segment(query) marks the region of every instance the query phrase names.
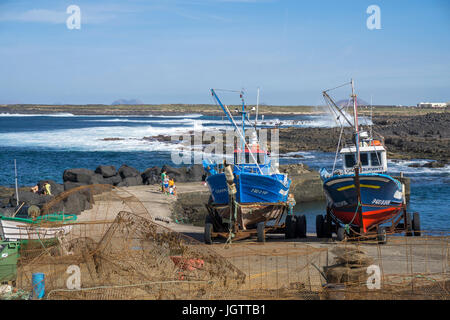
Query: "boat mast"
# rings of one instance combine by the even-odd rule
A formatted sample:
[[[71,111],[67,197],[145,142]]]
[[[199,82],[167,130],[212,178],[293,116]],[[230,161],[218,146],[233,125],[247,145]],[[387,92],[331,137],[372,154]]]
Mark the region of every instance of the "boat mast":
[[[359,128],[358,121],[357,104],[356,95],[354,91],[354,83],[353,79],[351,79],[352,93],[353,104],[354,112],[354,120],[355,138],[355,142],[357,159],[356,163],[359,171],[360,165],[360,159],[359,140]]]
[[[259,165],[255,156],[245,140],[245,104],[242,91],[238,91],[242,100],[242,107],[243,111],[242,122],[242,127],[243,131],[242,133],[240,129],[237,125],[232,115],[227,106],[223,105],[223,104],[217,95],[215,91],[215,89],[211,89],[211,93],[212,95],[218,103],[235,129],[241,139],[243,146],[243,151],[245,155],[245,146],[247,146],[250,155],[254,161],[260,173],[263,174],[262,170]],[[235,92],[237,91],[233,91],[231,92]]]
[[[255,127],[256,129],[258,119],[259,105],[259,103],[260,89],[258,86],[257,91],[257,99],[256,110],[255,123]]]
[[[243,163],[245,163],[245,147],[246,143],[245,136],[245,114],[246,116],[245,107],[245,103],[243,98],[243,94],[241,91],[240,96],[240,97],[242,101],[242,137],[241,135],[242,141],[241,159],[241,161],[243,156]]]

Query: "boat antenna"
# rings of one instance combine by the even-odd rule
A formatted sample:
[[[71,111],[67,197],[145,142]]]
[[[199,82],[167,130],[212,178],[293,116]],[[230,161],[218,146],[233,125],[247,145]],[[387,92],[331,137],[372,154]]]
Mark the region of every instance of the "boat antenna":
[[[16,197],[16,205],[19,206],[19,200],[18,185],[17,168],[16,163],[16,159],[14,159],[15,176],[15,181]]]
[[[260,89],[260,87],[258,87],[257,90],[257,99],[256,108],[255,123],[255,127],[256,129],[258,119],[259,105]]]
[[[348,118],[346,114],[342,112],[342,109],[344,109],[344,107],[340,108],[329,95],[328,92],[329,91],[334,90],[336,89],[347,85],[351,83],[346,83],[337,87],[326,90],[322,92],[324,98],[327,103],[327,105],[330,105],[334,107],[334,109],[333,108],[329,108],[336,114],[336,113],[332,110],[336,109],[339,113],[351,127],[354,125]]]

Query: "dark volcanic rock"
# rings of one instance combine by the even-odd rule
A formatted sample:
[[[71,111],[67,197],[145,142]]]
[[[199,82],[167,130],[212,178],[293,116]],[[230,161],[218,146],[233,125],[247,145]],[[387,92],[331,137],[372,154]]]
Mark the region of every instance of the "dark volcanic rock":
[[[10,217],[14,214],[16,209],[12,207],[8,207],[10,208],[0,208],[0,215],[6,217]]]
[[[429,162],[423,165],[422,167],[431,168],[440,168],[445,167],[446,163],[447,162],[441,161],[431,161],[433,162]]]
[[[64,201],[64,210],[66,214],[74,214],[78,215],[79,214],[85,209],[86,205],[85,206],[86,199],[82,194],[78,193],[73,193],[68,196]]]
[[[100,174],[95,174],[95,175],[91,177],[91,181],[90,184],[105,184],[105,182],[103,176]]]
[[[191,182],[201,181],[203,176],[205,172],[202,165],[198,164],[197,164],[187,169],[187,179],[190,183]]]
[[[146,185],[156,184],[161,183],[161,177],[160,179],[161,170],[160,168],[155,166],[156,167],[149,168],[147,169],[142,173],[143,183]]]
[[[141,176],[139,175],[140,176],[128,177],[123,179],[122,182],[118,183],[117,185],[118,187],[131,186],[143,185],[143,180]]]
[[[187,182],[187,168],[185,167],[178,168],[174,168],[170,166],[166,165],[165,164],[162,168],[163,171],[165,169],[167,174],[170,178],[174,178],[176,182]]]
[[[24,202],[27,205],[34,205],[39,206],[54,198],[53,196],[43,195],[38,194],[30,191],[19,191],[19,201],[20,203]],[[10,202],[11,206],[16,206],[16,194],[13,194],[10,199]]]
[[[126,165],[122,165],[119,169],[118,172],[122,178],[123,179],[127,178],[132,177],[140,176],[140,172],[136,169],[132,167],[130,167]]]
[[[117,173],[117,171],[115,167],[111,165],[107,166],[101,165],[96,168],[95,173],[101,174],[104,178],[109,178],[115,176]]]
[[[86,185],[87,184],[82,183],[67,181],[65,182],[64,183],[64,191],[67,191],[72,189],[75,188]]]
[[[103,180],[105,184],[113,185],[115,186],[121,182],[122,182],[122,178],[118,174],[107,178],[103,178],[105,179]]]
[[[78,169],[68,169],[64,171],[63,176],[63,180],[64,182],[68,181],[82,183],[87,184],[91,184],[92,182],[93,177],[95,176],[95,172],[91,170],[80,168],[76,168]]]

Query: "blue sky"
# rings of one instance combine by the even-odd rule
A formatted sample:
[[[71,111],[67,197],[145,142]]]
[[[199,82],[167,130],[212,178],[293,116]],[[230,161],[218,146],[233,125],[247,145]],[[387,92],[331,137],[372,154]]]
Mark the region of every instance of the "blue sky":
[[[349,1],[225,0],[84,1],[78,0],[64,1],[0,0],[0,103],[53,103],[84,104],[91,103],[110,104],[113,100],[135,98],[147,103],[211,103],[208,88],[246,89],[249,103],[255,103],[256,88],[261,87],[261,102],[268,104],[323,104],[321,91],[347,81],[353,77],[360,97],[375,104],[391,104],[414,105],[421,101],[450,101],[450,2],[446,0]],[[381,30],[370,30],[366,27],[367,7],[372,4],[379,5],[381,12]],[[81,8],[81,29],[69,30],[66,25],[67,7],[73,4]]]

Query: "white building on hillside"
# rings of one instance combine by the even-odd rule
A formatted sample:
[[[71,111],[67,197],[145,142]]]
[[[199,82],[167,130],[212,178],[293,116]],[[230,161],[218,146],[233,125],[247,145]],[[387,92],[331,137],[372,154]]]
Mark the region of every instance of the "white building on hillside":
[[[446,103],[430,102],[419,102],[421,103],[417,104],[417,107],[422,108],[444,108],[448,106],[449,104],[450,103]]]

